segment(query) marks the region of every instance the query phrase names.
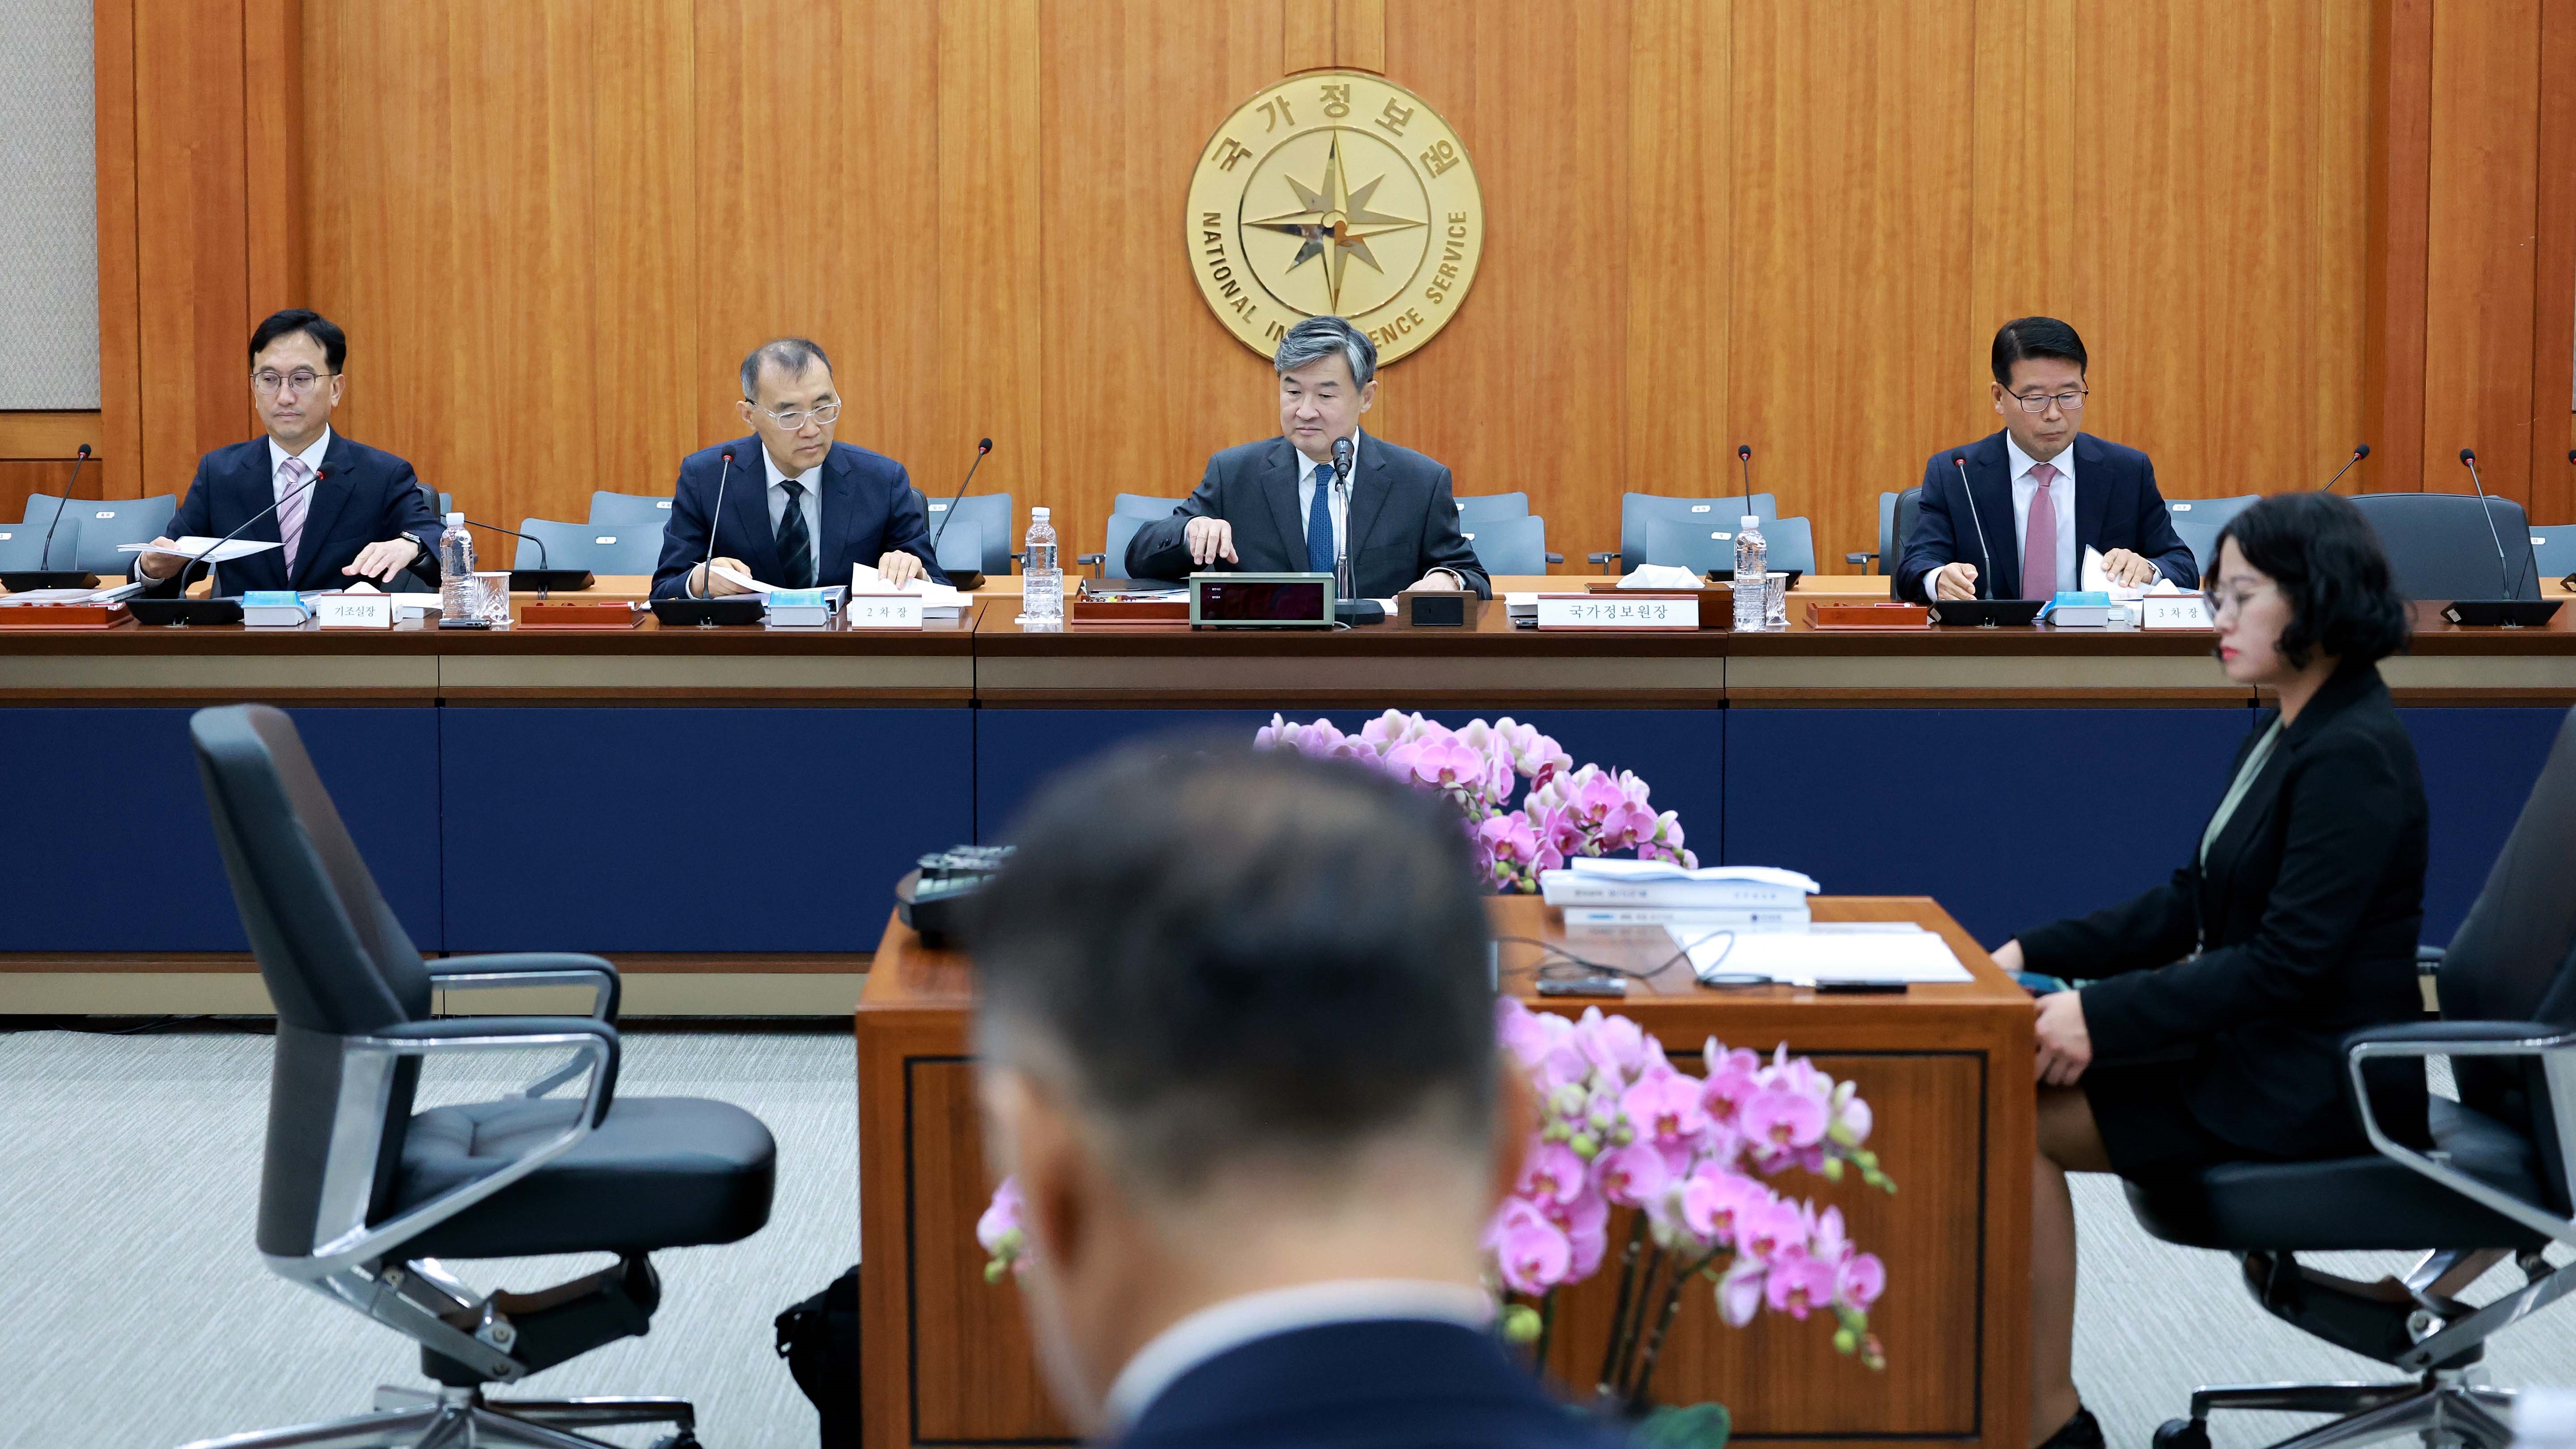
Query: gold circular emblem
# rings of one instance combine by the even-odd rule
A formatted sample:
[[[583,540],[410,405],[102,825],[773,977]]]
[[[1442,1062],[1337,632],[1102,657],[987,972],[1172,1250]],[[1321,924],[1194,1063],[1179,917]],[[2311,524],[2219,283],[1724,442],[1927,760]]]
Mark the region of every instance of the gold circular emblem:
[[[1215,315],[1243,343],[1267,359],[1289,326],[1312,315],[1339,315],[1370,335],[1384,364],[1419,348],[1454,316],[1478,269],[1484,238],[1482,199],[1465,147],[1447,123],[1417,96],[1379,76],[1356,70],[1300,73],[1255,95],[1217,128],[1197,163],[1188,196],[1187,244],[1198,286]]]

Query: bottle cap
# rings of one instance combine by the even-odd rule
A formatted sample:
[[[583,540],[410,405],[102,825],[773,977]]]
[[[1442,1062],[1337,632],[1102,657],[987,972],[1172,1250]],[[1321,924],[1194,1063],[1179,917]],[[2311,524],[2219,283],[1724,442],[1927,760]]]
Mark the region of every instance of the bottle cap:
[[[1050,510],[1047,506],[1033,506],[1031,510],[1032,521],[1051,518]]]
[[[450,527],[462,526],[465,522],[465,515],[460,511],[454,511],[446,514],[446,522]]]
[[[1760,520],[1758,515],[1749,514],[1741,516],[1739,526],[1740,530],[1757,531]]]

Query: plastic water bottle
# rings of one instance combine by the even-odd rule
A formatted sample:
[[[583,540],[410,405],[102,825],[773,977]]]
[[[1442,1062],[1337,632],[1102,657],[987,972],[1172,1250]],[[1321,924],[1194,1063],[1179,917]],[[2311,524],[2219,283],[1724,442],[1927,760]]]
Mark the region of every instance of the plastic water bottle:
[[[1021,623],[1060,623],[1063,617],[1062,576],[1058,560],[1058,543],[1048,507],[1033,507],[1024,543]]]
[[[473,619],[478,616],[479,603],[475,573],[476,560],[473,543],[462,512],[449,512],[438,545],[441,617],[445,620]]]
[[[1735,543],[1736,554],[1733,592],[1734,628],[1742,633],[1760,631],[1767,627],[1767,544],[1758,527],[1758,516],[1747,514],[1741,517]]]

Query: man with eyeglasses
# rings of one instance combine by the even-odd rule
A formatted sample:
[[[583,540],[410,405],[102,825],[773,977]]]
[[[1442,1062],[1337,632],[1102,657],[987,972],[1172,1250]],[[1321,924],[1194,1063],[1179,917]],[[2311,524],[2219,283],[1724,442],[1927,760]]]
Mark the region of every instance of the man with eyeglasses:
[[[1918,513],[1895,572],[1896,597],[1922,600],[2041,599],[2079,587],[2083,549],[2097,549],[2113,582],[2144,587],[2162,576],[2187,589],[2198,586],[2195,558],[2174,528],[2145,453],[2082,434],[2088,356],[2074,328],[2052,317],[2024,317],[2004,324],[1993,341],[1991,394],[2003,430],[1965,448],[1945,449],[1928,460]]]
[[[314,591],[343,588],[363,579],[394,588],[408,574],[419,587],[436,588],[436,542],[441,526],[408,461],[333,433],[329,418],[345,393],[346,337],[339,327],[310,310],[289,309],[262,320],[250,341],[251,398],[267,436],[205,454],[170,526],[170,535],[221,538],[248,523],[240,537],[283,546],[219,565],[218,591],[229,596],[256,590]],[[152,594],[175,595],[190,558],[165,534],[135,556],[134,575]]]
[[[833,439],[841,406],[829,360],[819,345],[803,338],[781,338],[757,347],[741,364],[738,415],[753,428],[753,436],[699,451],[683,461],[652,592],[658,598],[735,594],[746,588],[724,576],[729,571],[772,586],[799,589],[850,583],[854,563],[871,564],[887,584],[899,586],[924,577],[945,583],[931,552],[924,500],[899,462]],[[715,515],[720,484],[724,495],[720,520]]]

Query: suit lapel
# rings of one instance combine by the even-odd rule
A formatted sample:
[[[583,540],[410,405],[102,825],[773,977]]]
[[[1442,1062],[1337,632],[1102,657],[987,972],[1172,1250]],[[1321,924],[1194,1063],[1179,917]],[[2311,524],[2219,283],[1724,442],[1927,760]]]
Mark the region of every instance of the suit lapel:
[[[2079,569],[2084,546],[2099,547],[2104,537],[2103,528],[2108,509],[2110,490],[2114,482],[2098,449],[2089,435],[2079,433],[2071,447],[2077,464],[2076,491],[2076,534]]]
[[[1384,444],[1369,444],[1365,450],[1365,461],[1361,473],[1368,486],[1356,487],[1350,502],[1350,514],[1347,532],[1347,546],[1350,556],[1356,561],[1388,503],[1391,484],[1385,474],[1386,458]],[[1356,587],[1357,575],[1354,567],[1353,576]]]
[[[1268,451],[1259,482],[1262,493],[1269,502],[1275,527],[1279,533],[1284,554],[1291,562],[1292,571],[1302,569],[1307,557],[1305,543],[1306,531],[1297,506],[1298,467],[1293,447],[1283,438],[1274,443]]]
[[[2020,542],[2016,527],[2005,435],[1998,431],[1976,450],[1970,460],[1968,480],[1976,510],[1971,519],[1971,532],[1983,527],[1983,547],[1991,549],[1994,577],[1987,596],[2000,600],[2020,597]],[[1983,518],[1998,518],[1996,525],[1982,525]]]
[[[748,486],[729,486],[725,502],[724,527],[726,536],[734,540],[730,549],[719,542],[715,555],[738,557],[757,581],[776,584],[781,568],[767,503],[767,461],[765,446],[755,434],[748,449],[754,460],[745,481]]]
[[[857,510],[855,465],[836,444],[829,452],[824,466],[818,537],[815,542],[816,584],[823,587],[849,582],[846,574],[836,580],[831,572],[840,566]],[[874,559],[862,560],[874,565]]]
[[[291,588],[281,550],[273,550],[229,563],[199,569],[191,578],[216,573],[215,593],[233,596],[254,589]],[[275,500],[275,479],[267,442],[263,436],[243,449],[225,486],[239,490],[239,517],[247,521]],[[275,512],[270,512],[247,524],[242,539],[270,542],[282,540]],[[225,524],[222,509],[209,509],[209,526],[213,536],[220,538],[239,525]]]
[[[303,524],[291,587],[302,589],[325,587],[351,581],[334,566],[324,567],[322,546],[353,495],[353,484],[348,475],[355,461],[355,447],[335,431],[323,459],[324,480],[311,487],[309,506]]]

